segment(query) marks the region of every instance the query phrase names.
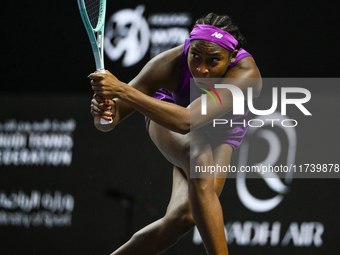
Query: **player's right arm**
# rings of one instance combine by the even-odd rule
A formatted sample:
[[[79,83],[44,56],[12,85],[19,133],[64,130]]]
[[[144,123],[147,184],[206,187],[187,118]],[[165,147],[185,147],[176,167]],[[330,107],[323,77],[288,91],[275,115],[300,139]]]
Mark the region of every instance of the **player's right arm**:
[[[151,96],[157,92],[161,88],[171,91],[176,91],[177,89],[180,70],[180,61],[183,45],[182,45],[160,54],[149,61],[140,72],[129,84],[131,86],[145,94]],[[104,132],[107,132],[111,130],[120,122],[133,113],[136,110],[124,101],[117,98],[113,99],[105,99],[98,95],[94,94],[91,104],[91,114],[93,115],[96,128]],[[101,118],[108,120],[113,119],[112,124],[103,125],[99,122]]]

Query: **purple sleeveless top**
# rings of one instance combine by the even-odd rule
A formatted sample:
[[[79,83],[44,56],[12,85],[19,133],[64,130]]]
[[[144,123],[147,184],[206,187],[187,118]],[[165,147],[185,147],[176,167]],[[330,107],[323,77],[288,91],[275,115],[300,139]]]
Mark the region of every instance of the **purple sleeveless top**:
[[[172,103],[179,105],[183,107],[187,107],[190,103],[190,79],[192,76],[188,66],[187,60],[190,43],[191,42],[187,39],[184,44],[183,50],[181,56],[181,71],[179,81],[178,90],[175,92],[170,92],[166,90],[161,89],[153,95],[154,98]],[[209,123],[201,128],[207,137],[211,139],[230,144],[234,150],[240,146],[248,128],[247,122],[245,120],[245,125],[241,124],[241,125],[234,124],[230,128],[230,123],[223,125],[219,125],[214,128],[211,123]],[[233,115],[232,111],[220,117],[220,119],[226,119],[230,122],[231,118],[233,122],[239,122],[243,123],[249,111],[246,102],[245,105],[245,115]],[[246,57],[251,56],[248,52],[241,48],[238,52],[235,62],[229,64],[228,70],[234,66],[236,62]],[[147,128],[148,130],[149,121],[148,117],[146,120]]]

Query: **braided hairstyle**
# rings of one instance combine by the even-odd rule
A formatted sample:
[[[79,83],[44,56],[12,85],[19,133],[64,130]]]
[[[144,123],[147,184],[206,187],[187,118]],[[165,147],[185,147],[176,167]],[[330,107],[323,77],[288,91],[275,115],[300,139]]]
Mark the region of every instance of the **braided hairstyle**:
[[[237,49],[241,48],[246,42],[245,38],[240,32],[238,27],[237,26],[229,16],[225,15],[221,15],[221,16],[214,13],[209,13],[208,15],[197,20],[195,24],[202,24],[211,25],[219,28],[226,31],[232,35],[238,42],[238,44]]]

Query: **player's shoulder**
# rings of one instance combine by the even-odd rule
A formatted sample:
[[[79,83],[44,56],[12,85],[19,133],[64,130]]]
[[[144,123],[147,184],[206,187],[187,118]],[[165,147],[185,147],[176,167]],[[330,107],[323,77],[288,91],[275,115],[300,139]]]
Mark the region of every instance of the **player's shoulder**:
[[[148,77],[149,81],[155,81],[158,85],[162,84],[162,88],[172,91],[172,90],[177,88],[177,85],[180,73],[181,65],[181,54],[183,49],[183,45],[181,45],[176,47],[169,50],[163,52],[159,54],[149,61],[143,69],[142,72]]]
[[[137,87],[139,86],[146,87],[154,93],[154,89],[156,91],[161,88],[173,91],[177,89],[178,81],[180,73],[181,63],[181,53],[183,49],[183,45],[181,45],[161,53],[156,56],[149,61],[140,72],[130,83],[132,85]]]
[[[175,69],[180,68],[181,59],[181,55],[183,50],[183,44],[163,52],[159,54],[152,59],[151,58],[150,62],[154,67],[165,68],[169,71],[171,71]]]
[[[227,79],[228,78],[255,78],[261,80],[261,74],[259,69],[253,57],[249,55],[237,61],[233,67],[229,69],[229,70],[226,74]]]
[[[258,68],[254,59],[252,56],[247,56],[243,58],[236,62],[234,66],[234,71],[235,69],[239,69],[250,70],[248,69],[258,70]]]
[[[238,61],[228,72],[227,75],[228,78],[251,78],[247,81],[249,81],[254,90],[254,97],[258,95],[260,92],[262,88],[262,81],[261,74],[258,67],[257,66],[253,57],[251,56],[247,56]],[[248,85],[250,85],[248,83],[244,83]]]

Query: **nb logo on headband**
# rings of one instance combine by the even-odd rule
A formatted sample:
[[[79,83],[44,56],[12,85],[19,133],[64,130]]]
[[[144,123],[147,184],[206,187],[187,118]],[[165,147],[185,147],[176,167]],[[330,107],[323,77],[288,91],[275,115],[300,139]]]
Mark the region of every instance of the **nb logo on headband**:
[[[210,36],[213,36],[219,39],[221,39],[223,36],[223,34],[216,32],[215,32]]]

